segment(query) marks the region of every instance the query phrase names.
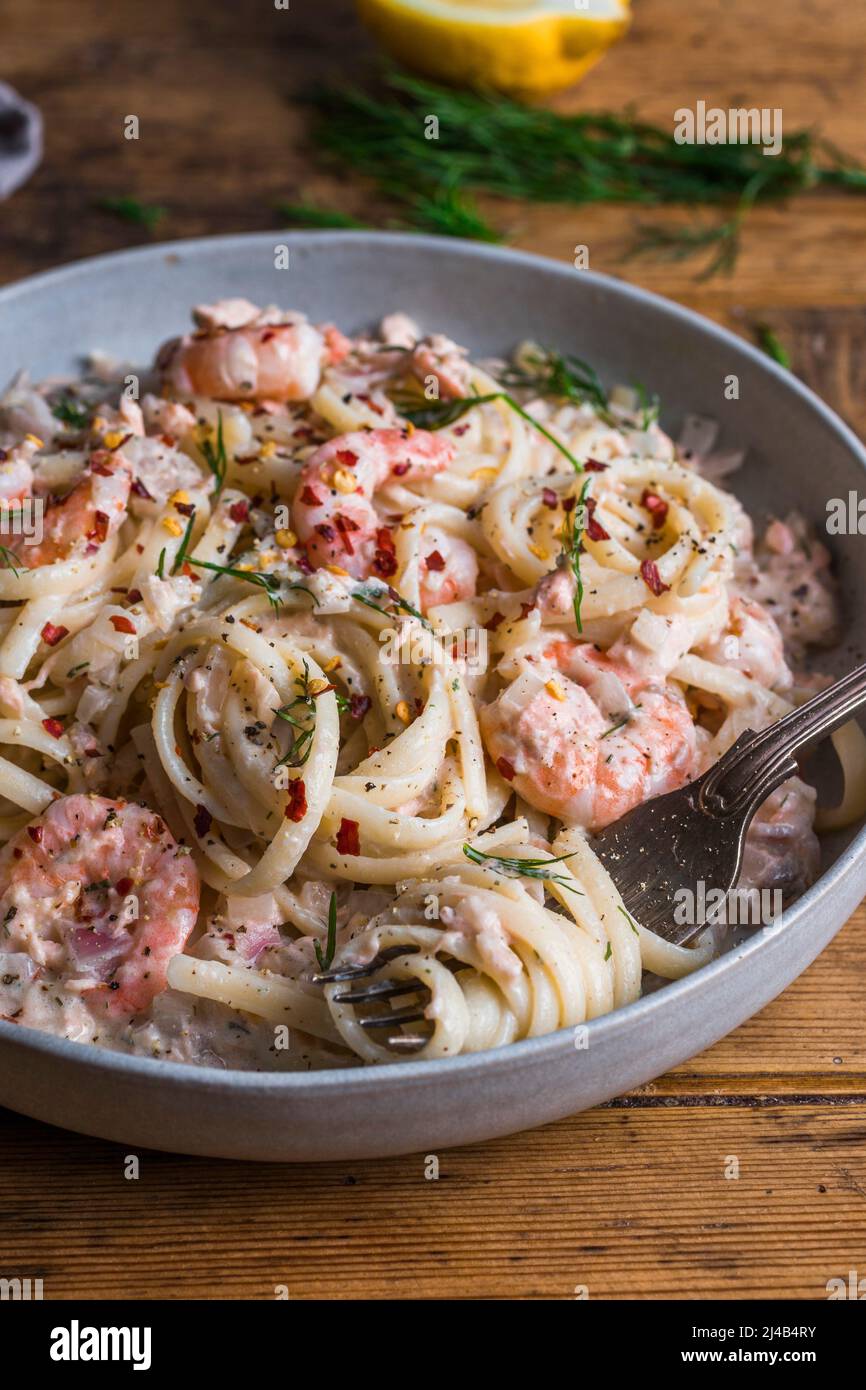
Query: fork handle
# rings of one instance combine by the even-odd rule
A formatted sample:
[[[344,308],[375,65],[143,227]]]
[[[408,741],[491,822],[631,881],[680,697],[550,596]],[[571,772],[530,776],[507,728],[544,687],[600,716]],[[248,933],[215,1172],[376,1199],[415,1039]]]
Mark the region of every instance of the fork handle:
[[[794,754],[811,748],[826,736],[845,723],[860,709],[866,706],[866,664],[863,664],[764,730],[745,732],[710,771],[701,788],[701,805],[710,815],[725,816],[739,813],[749,804],[758,804],[788,777],[798,770]]]

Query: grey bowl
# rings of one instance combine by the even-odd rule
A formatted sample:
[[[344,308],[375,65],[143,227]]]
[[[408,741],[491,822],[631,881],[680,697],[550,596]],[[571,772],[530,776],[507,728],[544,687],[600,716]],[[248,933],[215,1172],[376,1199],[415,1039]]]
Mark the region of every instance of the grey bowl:
[[[615,280],[523,254],[440,238],[362,233],[275,233],[181,242],[96,258],[0,290],[0,379],[26,364],[37,374],[73,369],[80,353],[99,347],[133,363],[149,360],[156,345],[184,325],[189,304],[233,294],[294,307],[353,330],[398,307],[465,343],[476,353],[502,352],[527,336],[587,356],[607,381],[642,381],[663,398],[663,424],[676,431],[685,412],[696,411],[721,420],[724,444],[748,446],[748,459],[735,484],[754,516],[797,506],[821,526],[827,500],[863,486],[866,454],[854,435],[796,378],[735,337],[685,309]],[[113,1055],[0,1022],[0,1103],[43,1121],[131,1145],[229,1158],[307,1160],[373,1157],[478,1142],[557,1119],[640,1085],[712,1044],[780,993],[822,950],[866,893],[866,836],[861,829],[825,841],[821,878],[772,931],[760,931],[704,969],[588,1026],[588,1047],[576,1049],[571,1031],[437,1064],[411,1063],[286,1076],[233,1073]],[[866,642],[866,606],[853,600],[866,586],[866,556],[859,536],[832,542],[849,618],[847,643],[823,664],[840,673],[860,657]],[[740,400],[725,400],[723,382],[732,372],[740,378]],[[290,269],[275,269],[276,246],[290,247]]]

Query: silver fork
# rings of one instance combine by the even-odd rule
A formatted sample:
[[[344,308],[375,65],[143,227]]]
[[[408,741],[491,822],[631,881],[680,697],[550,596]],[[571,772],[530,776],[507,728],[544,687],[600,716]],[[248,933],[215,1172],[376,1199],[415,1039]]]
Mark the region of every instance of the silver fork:
[[[779,785],[799,771],[794,753],[805,754],[866,704],[866,663],[759,733],[747,729],[708,772],[685,787],[644,803],[595,836],[591,845],[607,868],[628,909],[642,925],[673,944],[683,945],[705,928],[703,922],[675,923],[672,906],[678,889],[694,890],[702,882],[707,893],[716,888],[727,893],[738,880],[748,828],[758,808]]]
[[[807,752],[866,705],[866,663],[762,731],[745,731],[717,763],[698,779],[676,791],[645,802],[593,838],[592,847],[610,873],[628,910],[642,925],[673,944],[683,945],[704,929],[704,921],[675,923],[672,907],[678,890],[704,884],[706,893],[718,888],[727,894],[739,876],[747,830],[757,809],[780,784],[799,771],[794,754]],[[430,991],[417,980],[374,982],[335,996],[335,1001],[362,1007],[413,995],[407,1007],[359,1018],[360,1025],[372,1031],[397,1028],[382,1041],[396,1052],[414,1052],[426,1046],[426,1035],[400,1033],[402,1025],[423,1021]],[[315,982],[353,984],[377,973],[387,961],[414,948],[395,947],[382,952],[365,966],[345,966],[314,976]],[[456,961],[451,968],[464,968]]]

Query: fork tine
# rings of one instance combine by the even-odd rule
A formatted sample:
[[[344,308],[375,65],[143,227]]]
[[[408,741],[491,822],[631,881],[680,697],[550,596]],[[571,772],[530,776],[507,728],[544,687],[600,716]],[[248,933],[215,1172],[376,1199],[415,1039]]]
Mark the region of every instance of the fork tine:
[[[409,947],[398,946],[387,948],[375,956],[372,961],[365,965],[346,966],[339,969],[322,972],[312,976],[312,982],[318,984],[326,984],[362,978],[375,973],[386,963],[397,956],[417,953],[418,947]]]
[[[425,1013],[413,1005],[402,1011],[391,1012],[383,1016],[358,1019],[360,1026],[367,1029],[374,1029],[390,1027],[396,1024],[400,1024],[425,1021]]]
[[[421,992],[430,993],[429,987],[413,979],[406,981],[386,981],[372,984],[361,989],[333,996],[334,1002],[358,1005],[407,994]]]

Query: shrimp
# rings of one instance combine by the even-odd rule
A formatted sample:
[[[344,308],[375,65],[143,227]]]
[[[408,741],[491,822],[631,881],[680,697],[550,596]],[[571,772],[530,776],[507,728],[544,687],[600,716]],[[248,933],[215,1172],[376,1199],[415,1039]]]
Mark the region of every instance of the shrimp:
[[[541,671],[531,664],[480,714],[481,730],[489,753],[501,775],[533,806],[570,824],[599,831],[647,799],[681,787],[698,773],[697,733],[684,699],[674,687],[637,673],[629,665],[584,645],[562,640],[547,649]]]
[[[738,670],[769,689],[780,689],[789,687],[793,678],[785,660],[782,634],[773,616],[760,604],[755,601],[735,596],[730,603],[728,622],[725,632],[697,649],[697,654],[707,659]]]
[[[32,435],[27,435],[22,442],[8,449],[0,449],[0,502],[11,502],[23,500],[33,494],[34,474],[31,460],[33,456],[42,446],[42,441]]]
[[[434,334],[420,340],[412,351],[409,365],[412,373],[426,388],[431,378],[435,381],[442,396],[449,399],[468,396],[471,384],[472,369],[467,359],[466,349],[458,346],[444,335]]]
[[[166,342],[158,352],[156,362],[168,391],[181,396],[203,396],[226,401],[273,401],[281,403],[308,400],[318,388],[323,366],[344,356],[348,342],[329,326],[322,330],[308,323],[302,315],[281,315],[275,310],[260,311],[246,300],[228,300],[193,311],[199,329],[195,333]]]
[[[125,519],[131,484],[130,470],[121,455],[110,455],[100,450],[92,455],[89,468],[74,487],[61,501],[46,504],[43,520],[42,535],[38,543],[27,546],[24,561],[28,570],[67,559],[77,548],[85,557],[94,554],[100,546],[116,534]]]
[[[476,551],[465,541],[434,524],[426,527],[423,533],[420,588],[421,606],[425,613],[432,607],[464,600],[475,596],[479,569]]]
[[[71,992],[81,994],[88,1004],[114,1017],[141,1013],[166,986],[166,969],[171,957],[181,952],[195,924],[199,906],[199,878],[188,852],[177,844],[161,817],[143,806],[96,796],[76,794],[60,798],[14,837],[0,853],[0,915],[5,924],[7,947],[26,953],[36,964],[58,976]]]
[[[397,570],[393,537],[388,527],[383,525],[372,503],[373,494],[390,478],[410,481],[437,473],[449,465],[454,454],[451,442],[424,430],[386,429],[354,432],[331,439],[312,454],[301,473],[292,508],[293,529],[306,547],[308,559],[315,568],[332,563],[356,578],[367,578],[371,573],[389,579]]]

